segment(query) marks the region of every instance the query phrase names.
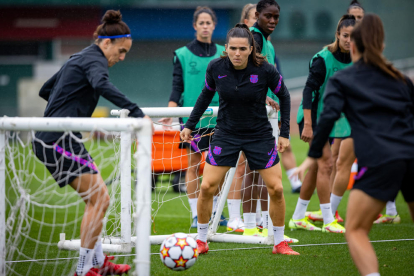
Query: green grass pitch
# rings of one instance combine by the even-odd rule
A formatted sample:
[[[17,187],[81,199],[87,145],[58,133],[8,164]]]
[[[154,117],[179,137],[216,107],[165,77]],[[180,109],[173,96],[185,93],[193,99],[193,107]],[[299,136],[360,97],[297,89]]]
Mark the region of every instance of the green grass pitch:
[[[151,275],[174,275],[178,273],[188,275],[324,275],[359,275],[350,257],[344,236],[339,234],[303,231],[292,231],[286,227],[285,234],[300,241],[294,248],[301,256],[290,256],[272,255],[270,246],[222,243],[209,243],[210,249],[208,254],[200,256],[194,266],[187,271],[177,272],[171,271],[163,265],[158,254],[160,245],[151,245]],[[59,233],[64,231],[69,238],[78,238],[84,203],[59,209],[39,208],[31,206],[28,210],[30,219],[21,223],[13,222],[7,238],[16,240],[15,244],[23,247],[23,251],[16,248],[7,248],[8,256],[7,275],[73,275],[77,252],[62,251],[57,249],[56,245],[59,240]],[[164,203],[161,205],[153,204],[153,209],[158,211],[151,229],[153,235],[181,232],[197,232],[190,228],[191,221],[187,197],[173,192],[166,177],[162,177],[157,184],[157,192],[153,194],[153,198]],[[379,258],[380,273],[386,275],[414,275],[414,241],[391,241],[372,243]],[[411,220],[406,206],[400,194],[396,201],[398,211],[402,220],[400,224],[390,225],[374,225],[370,234],[371,241],[403,239],[414,239],[414,224]],[[76,196],[65,196],[72,193],[69,188],[55,189],[51,194],[36,190],[36,179],[32,177],[29,181],[33,192],[41,199],[51,204],[67,205],[77,200]],[[291,194],[290,185],[284,173],[283,176],[284,193],[286,202],[286,226],[293,213],[299,194]],[[292,137],[292,146],[299,165],[306,156],[308,146],[296,137]],[[116,259],[117,263],[128,263],[134,267],[134,250],[129,254],[120,254]],[[346,204],[349,193],[347,191],[339,208],[340,215],[346,220]],[[314,195],[307,210],[317,210],[319,206],[318,197]],[[6,185],[6,192],[9,201],[15,201],[10,184]],[[100,167],[103,175],[108,177],[112,166],[108,162],[104,168]],[[44,167],[35,165],[35,174],[42,176],[45,172]],[[108,151],[100,156],[92,155],[97,159],[105,160],[112,152]],[[9,262],[35,259],[49,259],[48,261],[24,262]],[[225,232],[226,228],[220,227],[219,232]],[[107,228],[115,228],[109,222]],[[22,230],[18,231],[17,225],[21,226]],[[229,213],[225,210],[225,215]]]

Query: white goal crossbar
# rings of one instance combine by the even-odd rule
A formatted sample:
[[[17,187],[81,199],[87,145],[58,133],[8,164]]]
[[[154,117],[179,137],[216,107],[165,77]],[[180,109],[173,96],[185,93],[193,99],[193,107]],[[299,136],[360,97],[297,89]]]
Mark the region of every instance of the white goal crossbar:
[[[132,242],[137,245],[135,262],[138,275],[150,275],[150,241],[149,241],[151,222],[151,160],[152,138],[152,127],[149,120],[141,119],[125,118],[121,120],[116,118],[32,118],[4,117],[0,119],[0,276],[6,275],[6,204],[5,200],[6,174],[6,159],[5,155],[6,139],[6,132],[11,131],[48,131],[52,132],[81,131],[89,131],[102,130],[114,132],[121,132],[122,137],[127,141],[131,139],[131,134],[135,134],[139,144],[138,151],[133,155],[136,161],[137,167],[138,184],[135,190],[136,198],[135,222],[136,232],[140,234]],[[130,171],[123,174],[129,185],[122,191],[122,197],[126,199],[121,208],[129,214],[125,218],[129,217],[129,224],[125,224],[121,231],[123,237],[115,244],[103,239],[103,248],[105,251],[118,252],[130,252],[131,248],[131,216],[130,212],[131,200],[131,176]],[[59,249],[78,250],[80,246],[80,240],[76,241],[65,241],[65,234],[61,233],[61,240],[58,244]],[[130,148],[131,144],[129,142],[129,151],[123,151],[121,158],[127,158],[131,164]],[[129,172],[129,181],[126,176]],[[124,140],[124,144],[128,145]]]

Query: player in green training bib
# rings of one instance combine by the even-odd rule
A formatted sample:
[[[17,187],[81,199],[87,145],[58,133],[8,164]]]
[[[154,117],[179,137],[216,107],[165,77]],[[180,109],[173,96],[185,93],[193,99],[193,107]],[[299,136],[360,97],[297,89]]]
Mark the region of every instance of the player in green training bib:
[[[174,52],[174,58],[173,85],[168,106],[173,107],[181,106],[186,107],[194,107],[197,100],[205,84],[205,76],[208,64],[212,60],[220,57],[225,48],[212,42],[212,37],[217,21],[214,11],[207,7],[198,7],[194,13],[193,18],[193,27],[196,32],[196,38],[185,46],[178,49]],[[200,186],[199,179],[199,167],[202,157],[202,152],[207,151],[209,147],[211,136],[201,136],[212,133],[216,124],[216,118],[208,117],[200,120],[193,134],[194,140],[190,143],[184,143],[187,150],[188,158],[188,167],[186,174],[187,193],[192,213],[193,222],[191,227],[197,228],[197,200]],[[219,97],[217,93],[209,106],[218,106],[219,102]],[[172,118],[164,118],[159,121],[166,125],[172,125]],[[188,118],[182,118],[182,123],[186,123]],[[220,225],[227,225],[226,221],[222,220]]]
[[[302,103],[298,110],[297,121],[299,125],[300,134],[303,141],[311,143],[313,137],[313,133],[319,117],[323,109],[323,98],[327,81],[332,76],[338,71],[351,65],[350,46],[350,36],[355,24],[355,17],[351,15],[343,15],[337,26],[335,36],[337,40],[324,48],[313,57],[310,63],[309,75],[303,93],[303,98]],[[332,154],[329,142],[327,140],[323,150],[323,156],[308,172],[304,180],[296,208],[292,218],[289,223],[289,227],[293,229],[318,230],[325,232],[344,233],[346,228],[340,225],[332,212],[330,200],[330,179],[332,171]],[[306,216],[306,209],[316,186],[317,188],[321,211],[318,219],[323,221],[322,229],[312,224]],[[350,127],[345,117],[343,117],[336,122],[335,128],[331,134],[336,132],[341,139],[350,136]],[[310,215],[309,219],[317,220]]]

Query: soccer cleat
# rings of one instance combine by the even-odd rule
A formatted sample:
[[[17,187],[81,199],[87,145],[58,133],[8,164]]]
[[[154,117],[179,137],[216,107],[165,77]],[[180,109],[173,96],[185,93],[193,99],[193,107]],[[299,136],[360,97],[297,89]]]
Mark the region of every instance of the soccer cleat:
[[[208,252],[209,248],[207,242],[202,242],[202,241],[197,239],[197,248],[199,256],[201,254],[206,254]]]
[[[250,229],[249,228],[245,228],[243,234],[243,236],[250,236],[259,237],[263,237],[263,235],[259,230],[258,228],[254,228]]]
[[[102,267],[98,269],[99,275],[105,276],[108,275],[123,275],[124,273],[128,273],[128,271],[132,268],[127,264],[115,264],[111,262],[109,262],[110,257],[106,256],[105,259],[104,263]]]
[[[374,224],[397,224],[401,222],[401,219],[399,215],[398,214],[394,216],[386,215],[380,215],[378,219],[374,221]]]
[[[311,231],[321,231],[321,228],[317,227],[313,224],[311,223],[307,217],[304,217],[306,218],[296,220],[292,219],[290,219],[289,223],[289,227],[291,230],[300,229]]]
[[[323,221],[323,217],[322,212],[320,209],[319,211],[307,212],[306,211],[305,216],[307,216],[310,220],[315,221]]]
[[[193,219],[191,226],[191,228],[197,228],[197,217],[196,215]]]
[[[262,217],[258,223],[256,220],[256,227],[259,229],[263,229],[263,220]]]
[[[297,252],[296,252],[290,248],[286,241],[284,241],[278,244],[279,245],[274,245],[272,252],[274,254],[292,255],[301,255]]]
[[[322,228],[322,232],[339,233],[345,233],[345,228],[336,221],[338,220],[334,220],[334,221],[328,224],[324,224]]]
[[[244,232],[244,226],[243,221],[239,218],[234,218],[236,219],[229,220],[227,224],[227,229],[228,231],[241,232],[241,233]]]
[[[344,221],[340,216],[337,210],[335,213],[335,214],[334,218],[340,223],[342,223]]]
[[[288,243],[288,244],[291,243],[297,243],[300,241],[297,239],[291,238],[285,235],[284,236],[284,241]]]
[[[98,273],[98,269],[94,268],[92,268],[85,274],[83,275],[86,276],[102,276],[102,275]],[[79,275],[75,272],[74,276],[78,276]]]
[[[292,187],[292,193],[300,193],[301,187],[300,185],[299,187],[298,187],[294,189]]]

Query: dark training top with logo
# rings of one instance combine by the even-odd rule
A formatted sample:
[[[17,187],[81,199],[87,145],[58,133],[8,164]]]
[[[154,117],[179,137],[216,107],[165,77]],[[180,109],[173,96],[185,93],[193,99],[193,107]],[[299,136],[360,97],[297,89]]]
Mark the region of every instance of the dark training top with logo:
[[[321,157],[324,145],[335,122],[340,116],[341,112],[344,112],[352,129],[352,137],[354,141],[355,154],[361,167],[376,167],[397,160],[414,160],[414,87],[411,81],[406,77],[406,82],[394,79],[376,67],[358,61],[353,65],[338,72],[330,78],[326,87],[324,102],[324,108],[320,116],[308,156],[315,158]]]
[[[244,70],[236,70],[228,58],[219,58],[210,62],[206,74],[205,86],[202,91],[198,99],[189,119],[185,126],[193,131],[199,119],[210,103],[217,91],[220,101],[216,128],[225,133],[239,137],[263,137],[264,140],[272,136],[272,128],[268,119],[265,102],[268,89],[269,88],[276,94],[280,101],[281,117],[281,128],[280,137],[289,138],[290,118],[290,96],[281,76],[273,65],[265,62],[259,67],[255,66],[250,59],[247,66]]]
[[[56,74],[45,83],[39,92],[39,96],[48,101],[43,117],[91,117],[101,95],[102,96],[117,106],[130,111],[129,117],[144,117],[144,113],[136,104],[132,102],[109,81],[108,68],[108,61],[99,46],[93,44],[79,52],[73,55],[69,59]],[[36,137],[46,143],[56,142],[62,136],[62,132],[37,132]],[[77,137],[81,138],[81,133],[74,133]]]

